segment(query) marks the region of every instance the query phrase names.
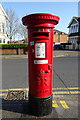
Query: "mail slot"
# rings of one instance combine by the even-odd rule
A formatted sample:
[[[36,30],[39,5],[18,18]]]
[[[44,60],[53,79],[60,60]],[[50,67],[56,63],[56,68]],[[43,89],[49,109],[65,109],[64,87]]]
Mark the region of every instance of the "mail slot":
[[[35,32],[34,34],[33,32],[33,37],[49,37],[49,33],[45,32],[44,33],[42,32]]]

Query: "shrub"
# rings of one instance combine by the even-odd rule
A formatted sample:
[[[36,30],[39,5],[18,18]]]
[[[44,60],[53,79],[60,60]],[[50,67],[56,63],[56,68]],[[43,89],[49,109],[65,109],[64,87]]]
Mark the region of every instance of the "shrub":
[[[6,48],[4,49],[9,48],[24,48],[28,47],[28,44],[27,43],[24,43],[20,44],[0,44],[0,48]]]

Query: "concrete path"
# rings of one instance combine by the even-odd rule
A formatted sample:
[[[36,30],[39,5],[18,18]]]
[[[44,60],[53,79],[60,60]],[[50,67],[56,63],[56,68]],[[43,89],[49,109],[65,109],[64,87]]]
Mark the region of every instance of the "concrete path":
[[[77,51],[65,51],[59,50],[55,50],[53,55],[54,57],[58,57],[71,56],[78,56],[80,54],[80,50],[79,52]],[[28,57],[27,53],[26,55],[0,55],[0,58],[3,59],[8,59],[15,58],[13,59],[20,58],[28,58]]]

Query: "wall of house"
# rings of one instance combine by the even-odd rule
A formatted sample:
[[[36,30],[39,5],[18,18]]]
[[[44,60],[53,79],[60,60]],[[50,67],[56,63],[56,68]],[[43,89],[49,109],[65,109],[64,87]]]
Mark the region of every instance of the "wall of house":
[[[54,36],[54,42],[57,43],[66,43],[68,40],[68,35],[62,34],[64,35],[60,35],[56,34]]]
[[[79,34],[80,34],[79,32],[79,26],[80,26],[79,19],[78,19],[79,17],[73,17],[68,27],[69,28],[69,43],[73,44],[69,46],[69,49],[72,49],[72,50],[78,50],[79,49],[80,50],[80,45],[79,45],[80,44],[80,38],[79,38]],[[78,6],[80,6],[79,4]],[[80,3],[79,3],[80,4]]]
[[[0,3],[0,44],[4,44],[7,43],[8,40],[6,32],[6,18],[2,10],[2,7]]]
[[[72,50],[80,49],[80,45],[79,46],[78,41],[80,43],[80,37],[76,36],[73,36],[69,37],[69,43],[71,43],[73,44],[69,46],[69,49],[74,49]]]
[[[60,41],[60,36],[58,35],[54,35],[54,43],[59,43]]]

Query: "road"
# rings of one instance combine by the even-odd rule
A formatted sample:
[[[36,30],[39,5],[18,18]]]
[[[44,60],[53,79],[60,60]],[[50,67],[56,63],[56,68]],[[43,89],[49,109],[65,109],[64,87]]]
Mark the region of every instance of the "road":
[[[53,114],[52,112],[53,118],[70,118],[75,119],[79,117],[78,114],[78,108],[80,105],[80,103],[78,103],[78,95],[76,95],[80,93],[78,86],[78,63],[79,59],[76,55],[75,56],[73,51],[71,55],[70,51],[68,56],[59,56],[54,58],[54,62],[53,77],[53,97],[52,102]],[[22,88],[28,88],[28,60],[26,57],[22,58],[9,58],[7,57],[2,59],[2,89],[4,89],[0,91],[0,96],[4,96],[2,97],[5,98],[5,93],[7,93],[7,89],[11,91],[11,92],[17,90],[19,93],[19,90],[25,90]],[[28,115],[28,113],[25,114],[25,109],[24,111],[23,107],[26,103],[25,102],[27,101],[22,102],[22,103],[17,101],[9,100],[8,101],[4,99],[3,102],[3,110],[1,107],[0,109],[2,109],[2,117],[5,118],[21,118],[19,119],[28,118],[35,118],[34,116]],[[14,97],[15,99],[16,95],[14,94],[12,94],[11,98]],[[1,111],[0,114],[1,116]],[[49,117],[51,116],[46,116]],[[20,88],[22,89],[19,89]],[[17,94],[18,96],[18,93]],[[37,120],[37,117],[36,118]]]
[[[2,62],[2,89],[6,89],[19,88],[25,88],[27,87],[28,89],[28,60],[27,58],[23,58],[21,59],[3,59]],[[73,87],[77,87],[78,85],[78,60],[77,56],[70,57],[66,56],[68,57],[62,57],[54,58],[54,67],[53,72],[54,70],[53,75],[53,88],[58,88]]]

